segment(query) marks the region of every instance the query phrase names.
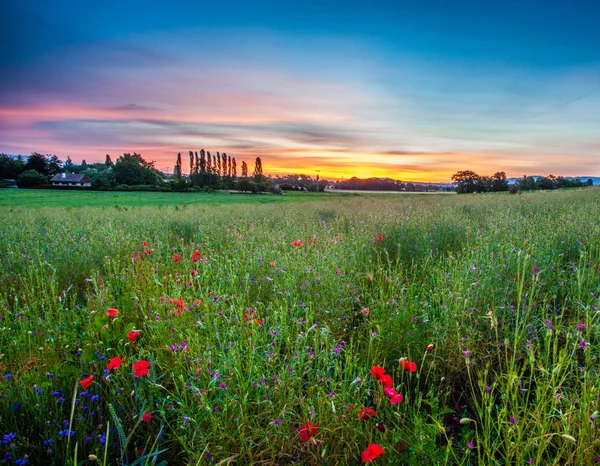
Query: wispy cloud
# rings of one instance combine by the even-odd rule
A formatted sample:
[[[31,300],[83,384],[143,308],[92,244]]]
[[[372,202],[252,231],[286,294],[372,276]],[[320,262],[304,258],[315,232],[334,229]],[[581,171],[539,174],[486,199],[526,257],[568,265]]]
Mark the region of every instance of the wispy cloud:
[[[487,174],[499,170],[518,175],[528,171],[568,174],[596,173],[597,129],[600,125],[600,100],[595,76],[600,65],[554,71],[504,64],[468,64],[387,54],[363,39],[321,36],[309,39],[283,34],[248,32],[243,35],[186,31],[180,33],[140,36],[56,50],[30,66],[24,80],[13,79],[0,89],[0,150],[15,152],[46,151],[89,161],[134,150],[158,162],[158,167],[172,167],[177,152],[204,149],[224,151],[248,162],[261,155],[266,169],[275,173],[322,170],[322,176],[392,176],[398,178],[446,180],[458,169],[475,169]]]

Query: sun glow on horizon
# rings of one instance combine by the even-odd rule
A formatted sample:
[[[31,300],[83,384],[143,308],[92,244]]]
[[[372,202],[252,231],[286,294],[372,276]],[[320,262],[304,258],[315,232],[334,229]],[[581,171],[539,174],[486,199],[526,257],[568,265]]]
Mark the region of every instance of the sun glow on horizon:
[[[252,167],[256,157],[262,157],[265,173],[275,175],[299,173],[329,179],[383,177],[407,181],[449,182],[453,173],[469,169],[486,176],[502,170],[509,176],[537,175],[592,176],[598,173],[597,157],[600,95],[595,89],[599,67],[592,65],[548,70],[532,67],[514,68],[501,61],[463,62],[393,51],[367,36],[333,35],[298,36],[292,32],[253,30],[234,31],[190,29],[184,32],[155,30],[95,43],[83,41],[67,49],[50,49],[44,59],[6,70],[10,87],[0,87],[0,151],[11,154],[48,153],[75,161],[102,162],[107,153],[115,160],[123,153],[135,151],[164,171],[172,172],[179,151],[185,160],[189,150],[223,152]]]

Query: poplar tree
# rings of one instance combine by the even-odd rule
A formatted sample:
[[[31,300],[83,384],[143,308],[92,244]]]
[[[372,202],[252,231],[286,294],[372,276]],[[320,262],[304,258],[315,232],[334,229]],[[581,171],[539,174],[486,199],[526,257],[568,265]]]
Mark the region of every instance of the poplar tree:
[[[204,149],[201,149],[200,152],[200,173],[203,178],[203,181],[206,174],[206,160],[205,153]]]
[[[255,182],[259,183],[262,181],[263,173],[262,162],[260,157],[256,157],[253,173],[255,181]]]
[[[181,153],[178,153],[174,172],[175,176],[177,179],[181,179],[182,175],[182,164]]]

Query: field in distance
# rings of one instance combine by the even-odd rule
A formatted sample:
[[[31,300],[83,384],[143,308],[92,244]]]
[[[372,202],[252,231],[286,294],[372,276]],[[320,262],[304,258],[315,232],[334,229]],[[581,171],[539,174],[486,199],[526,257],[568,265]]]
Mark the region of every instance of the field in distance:
[[[90,207],[181,206],[204,205],[249,204],[262,204],[315,201],[346,199],[350,196],[356,196],[365,195],[371,197],[385,196],[385,193],[361,192],[350,192],[305,193],[290,191],[281,195],[267,194],[254,195],[250,194],[232,194],[227,192],[205,193],[132,192],[100,191],[24,190],[16,190],[2,189],[0,193],[0,207],[46,208],[51,207]],[[399,196],[412,196],[406,193],[393,193]]]

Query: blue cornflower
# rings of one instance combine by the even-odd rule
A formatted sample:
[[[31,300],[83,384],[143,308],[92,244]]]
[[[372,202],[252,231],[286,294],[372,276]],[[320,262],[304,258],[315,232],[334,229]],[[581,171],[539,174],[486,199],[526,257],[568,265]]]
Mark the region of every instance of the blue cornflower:
[[[3,377],[6,379],[12,379],[13,377],[14,376],[10,373],[7,374]]]
[[[0,443],[5,444],[9,444],[18,436],[14,433],[3,434],[2,440],[0,440]]]

